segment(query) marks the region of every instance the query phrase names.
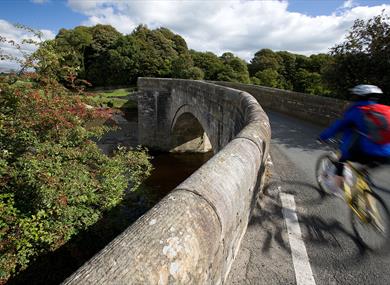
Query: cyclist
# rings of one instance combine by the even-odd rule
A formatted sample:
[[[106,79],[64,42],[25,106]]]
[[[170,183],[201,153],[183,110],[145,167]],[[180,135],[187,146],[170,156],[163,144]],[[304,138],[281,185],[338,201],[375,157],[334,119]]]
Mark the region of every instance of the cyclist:
[[[336,173],[334,182],[336,187],[343,190],[343,162],[349,161],[358,162],[364,164],[370,164],[374,162],[378,164],[388,163],[390,159],[390,140],[388,142],[390,130],[389,122],[386,121],[386,115],[384,116],[384,128],[374,134],[377,138],[373,139],[372,126],[368,122],[365,109],[372,108],[377,106],[384,107],[388,115],[390,107],[382,105],[376,103],[377,99],[383,94],[382,90],[378,87],[373,85],[358,85],[349,90],[353,96],[354,103],[345,111],[343,118],[332,124],[329,128],[322,132],[319,138],[320,141],[325,141],[333,137],[338,133],[343,132],[342,142],[340,145],[341,156],[336,164]]]

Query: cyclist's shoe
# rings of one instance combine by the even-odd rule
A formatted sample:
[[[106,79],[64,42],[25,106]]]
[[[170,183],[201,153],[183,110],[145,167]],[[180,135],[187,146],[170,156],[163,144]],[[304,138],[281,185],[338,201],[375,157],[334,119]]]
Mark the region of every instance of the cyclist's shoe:
[[[326,185],[327,189],[329,189],[329,194],[331,194],[339,198],[344,199],[344,192],[341,188],[336,185],[335,180],[333,176],[328,176],[328,177],[324,179],[324,181]]]
[[[333,196],[334,195],[339,198],[343,199],[345,198],[344,195],[344,191],[339,187],[335,185],[333,189],[332,188],[333,192]]]

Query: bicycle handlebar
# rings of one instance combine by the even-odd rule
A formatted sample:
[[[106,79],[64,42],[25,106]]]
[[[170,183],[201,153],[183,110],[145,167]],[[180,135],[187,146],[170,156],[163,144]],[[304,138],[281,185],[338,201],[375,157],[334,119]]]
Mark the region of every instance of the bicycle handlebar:
[[[317,139],[317,143],[321,144],[325,144],[333,146],[337,145],[341,143],[341,140],[332,138],[331,139],[325,140]]]

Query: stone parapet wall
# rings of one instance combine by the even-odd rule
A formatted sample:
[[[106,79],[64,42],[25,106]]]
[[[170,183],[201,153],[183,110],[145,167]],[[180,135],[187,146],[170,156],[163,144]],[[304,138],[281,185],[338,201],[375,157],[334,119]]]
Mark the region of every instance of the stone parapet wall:
[[[309,121],[322,125],[328,125],[337,118],[340,118],[343,112],[350,102],[342,100],[327,97],[305,94],[296,92],[261,86],[237,83],[225,82],[212,82],[216,84],[245,91],[254,96],[261,105],[266,108]]]
[[[174,124],[179,116],[184,113],[191,113],[198,119],[209,138],[214,151],[216,153],[235,137],[244,127],[248,123],[244,117],[247,110],[242,104],[253,104],[258,105],[252,96],[244,92],[206,82],[190,80],[168,79],[140,78],[138,82],[139,96],[138,94],[139,138],[140,144],[149,146],[154,149],[165,151],[169,151],[172,147],[170,140]],[[265,112],[260,113],[266,118]]]
[[[205,164],[149,211],[65,281],[64,284],[223,284],[238,250],[258,194],[264,183],[265,165],[268,154],[270,138],[270,129],[267,116],[254,98],[246,92],[199,81],[142,78],[137,82],[141,94],[139,98],[139,126],[143,141],[164,147],[169,143],[159,136],[168,136],[174,122],[180,112],[192,113],[199,121],[209,137],[216,154]]]

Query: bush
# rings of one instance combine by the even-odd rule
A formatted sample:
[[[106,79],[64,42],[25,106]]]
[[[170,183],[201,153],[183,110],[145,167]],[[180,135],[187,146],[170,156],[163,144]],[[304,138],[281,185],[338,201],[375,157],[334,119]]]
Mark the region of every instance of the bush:
[[[0,283],[27,266],[37,255],[57,249],[80,231],[97,222],[104,212],[118,204],[123,197],[127,188],[135,191],[151,169],[147,154],[142,150],[129,151],[119,148],[111,158],[103,154],[91,139],[101,136],[108,129],[104,127],[88,127],[87,121],[107,118],[106,114],[87,109],[84,104],[82,97],[71,94],[62,86],[52,81],[43,87],[30,79],[28,84],[12,84],[0,81]]]

